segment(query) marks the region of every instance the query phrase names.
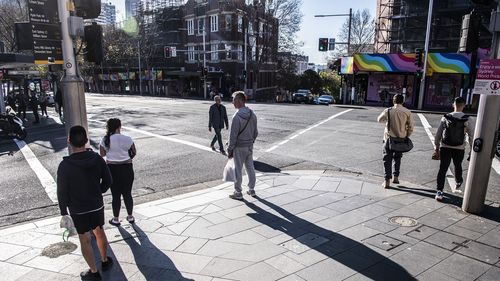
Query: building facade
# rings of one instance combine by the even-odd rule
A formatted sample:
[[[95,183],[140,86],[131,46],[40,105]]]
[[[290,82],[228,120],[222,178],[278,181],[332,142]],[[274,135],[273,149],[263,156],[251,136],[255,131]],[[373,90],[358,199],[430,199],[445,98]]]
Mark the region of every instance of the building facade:
[[[101,5],[101,12],[99,16],[99,17],[94,21],[101,25],[115,25],[116,23],[116,9],[114,5],[110,3],[102,2]]]
[[[389,53],[414,52],[416,48],[424,48],[427,20],[429,0],[377,0],[375,45],[375,53]],[[491,34],[487,28],[489,24],[490,14],[492,10],[497,6],[495,2],[488,7],[482,6],[476,6],[468,0],[449,0],[445,1],[434,1],[432,24],[430,42],[430,50],[438,52],[457,52],[460,40],[462,21],[462,17],[466,14],[470,13],[473,9],[480,14],[481,18],[480,37],[480,48],[489,48],[491,41]]]

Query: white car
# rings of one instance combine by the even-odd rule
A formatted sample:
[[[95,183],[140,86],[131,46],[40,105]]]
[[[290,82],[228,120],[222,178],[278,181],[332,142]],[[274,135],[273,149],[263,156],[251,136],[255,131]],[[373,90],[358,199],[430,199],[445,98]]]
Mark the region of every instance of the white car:
[[[318,104],[322,104],[327,105],[332,104],[334,103],[334,99],[333,96],[329,95],[323,95],[319,97],[317,101]]]

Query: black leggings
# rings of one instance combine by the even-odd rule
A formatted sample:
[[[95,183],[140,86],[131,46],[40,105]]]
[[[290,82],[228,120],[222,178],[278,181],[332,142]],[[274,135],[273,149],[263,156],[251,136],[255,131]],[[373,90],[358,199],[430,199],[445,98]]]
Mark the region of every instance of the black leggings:
[[[112,203],[113,213],[114,217],[118,217],[120,212],[121,204],[121,197],[122,195],[127,211],[128,215],[132,215],[133,207],[133,199],[131,194],[134,178],[134,174],[132,162],[128,164],[108,164],[113,180],[113,183],[111,187],[112,199]]]

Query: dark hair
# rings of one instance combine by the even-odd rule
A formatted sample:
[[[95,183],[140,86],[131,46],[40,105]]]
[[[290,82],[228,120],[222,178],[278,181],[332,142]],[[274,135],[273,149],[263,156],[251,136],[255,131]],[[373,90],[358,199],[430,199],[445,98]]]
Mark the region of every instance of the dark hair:
[[[83,147],[84,147],[88,140],[86,131],[84,127],[77,125],[78,126],[74,126],[70,129],[69,136],[69,141],[71,145],[78,148]]]
[[[110,136],[114,134],[115,133],[117,129],[121,127],[121,123],[120,119],[116,118],[112,118],[108,120],[106,126],[107,131],[105,136],[104,139],[104,143],[106,148],[109,148],[110,146]]]
[[[394,95],[393,99],[394,103],[399,104],[403,104],[404,102],[404,96],[401,94],[397,94],[395,95]]]
[[[462,97],[458,97],[454,99],[454,103],[457,105],[465,105],[466,103],[465,99]]]

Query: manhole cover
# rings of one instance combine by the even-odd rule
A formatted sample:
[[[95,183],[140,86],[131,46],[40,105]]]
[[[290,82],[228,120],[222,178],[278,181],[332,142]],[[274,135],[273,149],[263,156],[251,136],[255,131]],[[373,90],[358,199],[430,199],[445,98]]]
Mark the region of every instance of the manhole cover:
[[[417,225],[418,223],[419,222],[415,219],[410,217],[398,216],[393,217],[389,218],[389,222],[393,224],[405,227],[412,227]]]
[[[43,256],[45,256],[51,258],[56,258],[60,256],[68,254],[72,252],[77,249],[77,245],[71,242],[59,242],[61,243],[52,244],[44,248],[41,254]]]

